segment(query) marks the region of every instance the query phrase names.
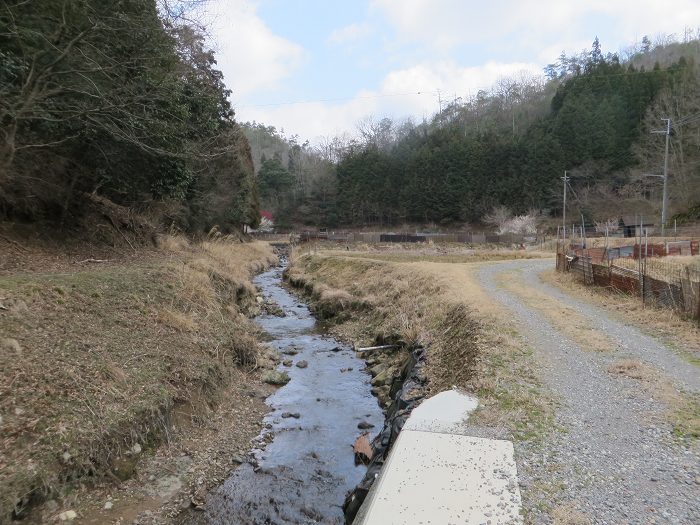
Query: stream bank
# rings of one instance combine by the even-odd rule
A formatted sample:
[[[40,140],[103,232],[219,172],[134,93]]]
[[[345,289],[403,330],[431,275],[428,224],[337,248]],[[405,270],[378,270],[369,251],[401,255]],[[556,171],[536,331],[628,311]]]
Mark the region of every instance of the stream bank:
[[[416,407],[422,402],[426,395],[427,380],[424,369],[426,358],[426,349],[418,348],[411,353],[410,358],[406,361],[399,374],[393,377],[389,394],[392,402],[386,411],[384,424],[381,431],[371,443],[372,457],[365,475],[362,480],[346,497],[343,508],[346,524],[352,524],[354,519],[373,485],[377,479],[391,449],[412,411]]]
[[[256,301],[251,276],[276,261],[269,244],[256,242],[236,243],[227,238],[208,238],[195,242],[167,236],[160,245],[97,264],[89,262],[99,247],[85,247],[80,257],[58,245],[46,246],[37,239],[37,247],[24,255],[34,265],[3,274],[0,284],[1,349],[6,353],[2,399],[3,467],[0,479],[0,522],[57,523],[62,517],[79,523],[162,522],[230,470],[233,451],[247,452],[251,438],[258,434],[266,406],[262,401],[272,389],[260,384],[259,373],[242,366],[241,352],[257,356],[265,352],[257,344],[258,329],[248,317],[250,308]]]
[[[370,390],[384,410],[384,424],[374,438],[367,436],[371,452],[366,473],[359,483],[346,495],[343,505],[343,514],[347,525],[351,525],[374,483],[377,479],[393,445],[412,411],[416,407],[424,400],[428,392],[428,381],[425,370],[427,350],[422,347],[407,349],[398,339],[377,337],[374,343],[390,347],[362,352],[358,350],[358,356],[363,359],[367,370],[372,377]],[[321,318],[334,322],[341,322],[358,309],[366,309],[367,305],[359,301],[346,301],[342,294],[328,290],[298,274],[293,276],[287,275],[287,279],[291,286],[301,291],[309,300],[315,313]]]
[[[317,324],[311,310],[282,286],[282,266],[257,276],[254,282],[265,297],[280,307],[276,314],[265,313],[255,320],[271,339],[267,344],[279,352],[282,361],[277,370],[282,377],[288,376],[289,381],[266,400],[271,410],[264,419],[264,430],[243,462],[219,488],[211,492],[201,510],[191,509],[183,513],[176,522],[183,524],[221,524],[312,523],[341,524],[345,520],[342,506],[345,495],[363,479],[367,468],[355,463],[352,446],[356,438],[366,429],[376,433],[383,423],[384,416],[371,390],[370,377],[364,370],[364,363],[350,347],[331,337],[316,333]]]

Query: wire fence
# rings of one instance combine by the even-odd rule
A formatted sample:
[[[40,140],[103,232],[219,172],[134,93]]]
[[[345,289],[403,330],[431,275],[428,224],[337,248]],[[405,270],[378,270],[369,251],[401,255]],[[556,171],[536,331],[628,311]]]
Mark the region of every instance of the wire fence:
[[[383,243],[454,243],[478,245],[482,244],[521,245],[538,243],[546,240],[547,236],[507,234],[502,235],[480,232],[427,233],[419,232],[365,232],[343,231],[313,231],[305,230],[293,235],[298,236],[301,241],[320,240],[326,240],[339,242],[376,244]],[[278,236],[278,234],[256,233],[252,233],[253,237],[266,240]]]
[[[698,254],[699,242],[693,241],[686,255],[678,255],[675,246],[660,245],[650,249],[650,245],[636,244],[622,251],[630,255],[619,257],[619,253],[610,253],[610,249],[602,248],[587,249],[561,243],[557,250],[556,266],[558,271],[571,273],[577,280],[586,285],[604,287],[637,297],[645,304],[656,305],[672,309],[682,314],[700,320],[700,258]]]

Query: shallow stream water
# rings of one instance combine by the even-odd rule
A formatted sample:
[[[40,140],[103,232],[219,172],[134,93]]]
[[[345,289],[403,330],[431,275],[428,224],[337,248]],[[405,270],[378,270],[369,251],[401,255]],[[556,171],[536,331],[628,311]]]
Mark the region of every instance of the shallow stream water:
[[[264,420],[267,430],[259,442],[268,441],[267,445],[251,450],[251,460],[233,471],[229,479],[209,496],[203,511],[191,511],[179,522],[189,524],[226,524],[247,525],[270,524],[344,523],[341,506],[346,493],[362,479],[366,467],[355,465],[352,444],[362,432],[357,425],[364,420],[372,425],[370,440],[383,424],[383,415],[375,397],[371,395],[370,376],[363,370],[364,364],[348,346],[319,332],[316,321],[309,308],[282,286],[282,268],[278,267],[258,276],[254,281],[266,298],[270,298],[282,308],[286,316],[261,315],[255,320],[272,338],[269,344],[279,350],[283,360],[290,359],[295,363],[290,367],[279,365],[279,370],[286,370],[292,379],[266,400],[271,410]],[[295,364],[306,360],[308,367],[299,369]]]

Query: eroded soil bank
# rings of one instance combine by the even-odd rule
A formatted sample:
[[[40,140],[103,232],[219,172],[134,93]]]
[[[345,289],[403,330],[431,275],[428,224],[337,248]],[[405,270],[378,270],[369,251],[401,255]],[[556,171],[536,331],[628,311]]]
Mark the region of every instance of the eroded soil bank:
[[[195,243],[179,237],[165,236],[155,245],[126,257],[90,244],[73,253],[59,246],[13,241],[17,252],[12,257],[0,242],[0,406],[0,524],[19,518],[25,523],[58,523],[62,517],[77,523],[164,523],[182,507],[194,504],[236,464],[236,454],[246,454],[267,408],[263,402],[273,388],[260,382],[260,375],[274,364],[271,350],[258,344],[260,329],[248,318],[259,311],[251,276],[277,260],[266,243],[242,243],[218,235]],[[253,359],[258,367],[254,370],[247,364]],[[34,266],[21,264],[22,260],[31,260]]]
[[[180,517],[178,522],[184,524],[227,524],[314,523],[339,524],[344,522],[342,506],[346,493],[360,482],[366,471],[365,466],[355,464],[352,444],[360,434],[369,430],[371,439],[384,423],[383,413],[371,391],[370,377],[364,370],[364,363],[350,347],[333,338],[318,333],[315,319],[310,310],[282,286],[282,266],[256,277],[255,282],[265,296],[281,307],[278,315],[264,314],[256,320],[272,340],[267,343],[280,352],[282,362],[277,370],[289,376],[289,382],[267,399],[271,410],[264,420],[266,429],[256,442],[245,463],[235,470],[229,479],[209,496],[203,510],[192,510]]]

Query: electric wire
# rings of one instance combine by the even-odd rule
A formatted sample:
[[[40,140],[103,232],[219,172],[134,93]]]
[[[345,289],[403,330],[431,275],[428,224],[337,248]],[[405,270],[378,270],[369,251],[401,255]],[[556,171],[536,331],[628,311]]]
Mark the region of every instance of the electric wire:
[[[292,105],[298,105],[328,102],[340,102],[354,100],[359,100],[383,98],[422,95],[439,95],[440,90],[419,90],[414,92],[400,93],[391,93],[361,96],[355,97],[346,97],[304,100],[289,101],[274,103],[248,104],[237,106],[237,109],[283,106]],[[636,70],[617,73],[608,73],[597,76],[586,77],[586,82],[603,82],[607,79],[613,77],[621,77],[635,75],[658,75],[664,73],[666,70],[648,70],[642,71]],[[564,84],[571,80],[584,77],[579,74],[572,74],[550,80]]]
[[[695,114],[689,115],[672,122],[672,126],[678,127],[692,123],[700,120],[700,112]]]
[[[361,100],[382,98],[421,95],[435,95],[439,93],[437,91],[423,90],[406,93],[393,93],[370,95],[354,97],[347,97],[307,100],[290,101],[275,103],[253,104],[237,106],[238,109],[261,107],[270,107],[290,105],[296,105],[320,103],[331,102],[338,102],[354,100]]]

